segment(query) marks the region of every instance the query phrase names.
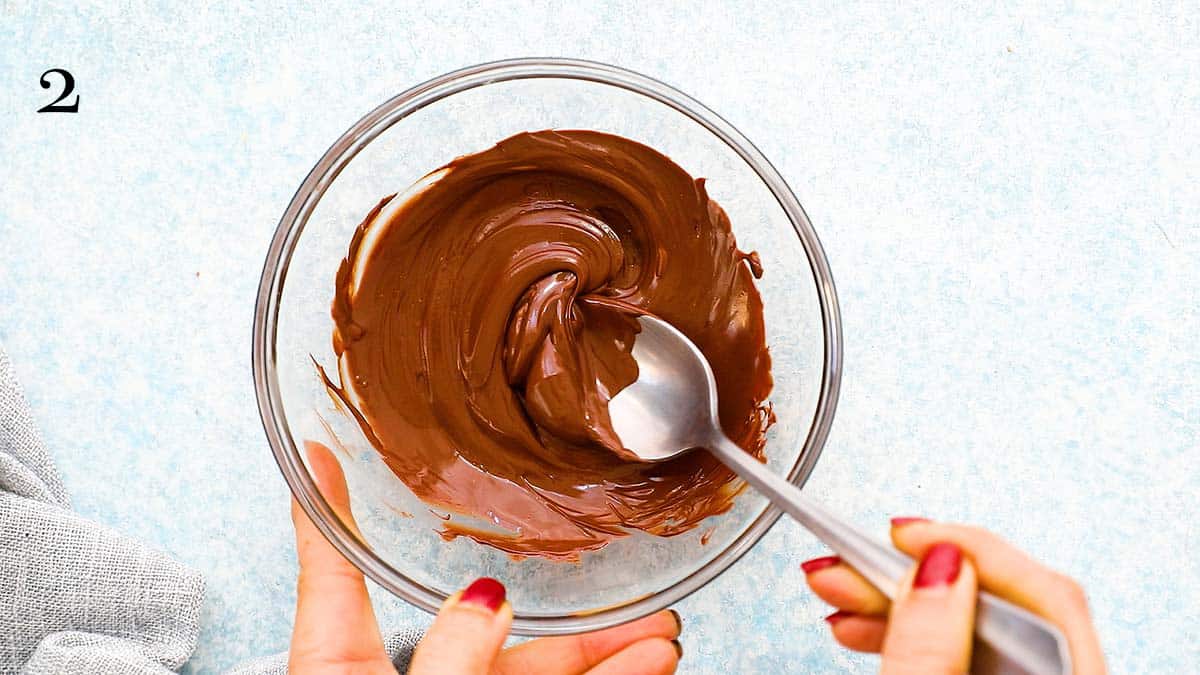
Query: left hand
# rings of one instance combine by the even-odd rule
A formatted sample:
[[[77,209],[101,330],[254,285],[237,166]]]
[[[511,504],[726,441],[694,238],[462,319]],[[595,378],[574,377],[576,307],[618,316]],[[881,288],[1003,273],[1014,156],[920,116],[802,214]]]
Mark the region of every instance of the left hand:
[[[480,579],[447,600],[414,654],[409,675],[455,674],[470,675],[544,673],[550,675],[666,675],[674,672],[682,652],[677,639],[681,626],[676,612],[664,611],[624,625],[581,635],[537,639],[502,650],[513,617],[503,586],[494,580]],[[300,567],[296,616],[289,655],[289,672],[301,675],[362,673],[394,675],[395,671],[387,655],[362,573],[333,549],[293,499],[292,508]],[[353,528],[348,491],[339,463],[327,447],[310,441],[305,445],[316,482],[332,508]]]

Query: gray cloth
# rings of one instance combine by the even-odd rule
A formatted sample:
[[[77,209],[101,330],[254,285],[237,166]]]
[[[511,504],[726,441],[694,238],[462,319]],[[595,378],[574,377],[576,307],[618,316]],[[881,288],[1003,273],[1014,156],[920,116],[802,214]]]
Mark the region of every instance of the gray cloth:
[[[6,353],[0,348],[0,674],[42,675],[165,674],[178,670],[193,652],[199,630],[198,620],[204,594],[204,581],[200,574],[163,554],[73,513],[62,482],[34,424]],[[399,672],[405,672],[422,631],[410,628],[387,637],[384,644]],[[234,675],[281,675],[287,672],[286,653],[247,662],[230,672]]]
[[[205,583],[199,573],[148,547],[73,513],[62,483],[34,425],[6,354],[0,349],[0,674],[87,674],[106,673],[161,674],[177,670],[191,654],[196,642]]]

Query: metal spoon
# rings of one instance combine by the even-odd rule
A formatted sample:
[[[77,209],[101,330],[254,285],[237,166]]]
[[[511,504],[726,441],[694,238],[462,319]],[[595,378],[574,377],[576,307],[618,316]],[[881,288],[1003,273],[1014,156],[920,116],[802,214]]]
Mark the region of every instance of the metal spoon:
[[[891,599],[914,561],[894,548],[880,544],[803,495],[800,489],[734,444],[719,427],[716,384],[707,359],[686,336],[666,322],[650,316],[640,316],[641,329],[631,352],[639,367],[638,379],[611,399],[608,407],[614,430],[628,450],[646,462],[664,461],[694,449],[706,449],[814,534]],[[1066,675],[1071,669],[1066,640],[1057,628],[1033,614],[987,592],[978,595],[972,673],[1027,673],[1031,675]]]

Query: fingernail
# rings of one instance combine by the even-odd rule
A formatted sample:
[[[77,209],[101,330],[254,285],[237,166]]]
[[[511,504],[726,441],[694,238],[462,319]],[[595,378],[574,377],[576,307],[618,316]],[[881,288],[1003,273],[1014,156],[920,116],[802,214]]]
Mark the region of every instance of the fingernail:
[[[669,611],[673,618],[676,624],[677,628],[677,633],[681,632],[683,627],[682,620],[680,614],[675,610],[671,609]]]
[[[962,557],[960,549],[952,543],[938,543],[930,548],[920,562],[914,581],[914,588],[922,588],[952,584],[957,578],[961,569]]]
[[[921,517],[895,517],[890,519],[892,527],[902,527],[909,524],[930,522],[929,519]]]
[[[675,649],[677,653],[677,658],[681,659],[683,655],[683,648],[679,640],[676,639],[671,641],[671,642]]]
[[[813,559],[801,563],[801,569],[806,574],[811,574],[817,571],[831,567],[841,562],[840,558],[836,556],[827,556]]]
[[[839,610],[827,616],[826,616],[824,620],[831,625],[835,625],[842,620],[849,617],[854,616],[854,613],[846,610]]]
[[[462,593],[459,600],[460,604],[472,604],[484,607],[490,611],[495,612],[504,603],[506,595],[505,587],[495,579],[484,577],[472,582]]]

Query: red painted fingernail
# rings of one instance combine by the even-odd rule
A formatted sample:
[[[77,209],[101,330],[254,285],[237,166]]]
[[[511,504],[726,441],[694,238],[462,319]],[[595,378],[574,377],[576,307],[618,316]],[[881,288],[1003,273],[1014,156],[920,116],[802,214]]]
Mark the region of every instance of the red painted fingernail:
[[[839,610],[827,616],[823,619],[831,625],[835,625],[842,620],[849,617],[854,616],[854,613],[846,610]]]
[[[914,581],[914,588],[922,588],[952,584],[958,577],[962,562],[962,555],[960,549],[952,543],[938,543],[930,548],[920,562]]]
[[[930,522],[929,519],[920,517],[895,517],[890,519],[892,527],[900,527],[915,523],[919,523]]]
[[[459,599],[459,603],[476,604],[494,612],[504,603],[506,595],[505,587],[495,579],[485,577],[476,580],[465,589]]]
[[[817,571],[831,567],[841,562],[840,558],[836,556],[827,556],[813,559],[801,563],[801,569],[806,574],[811,574]]]

